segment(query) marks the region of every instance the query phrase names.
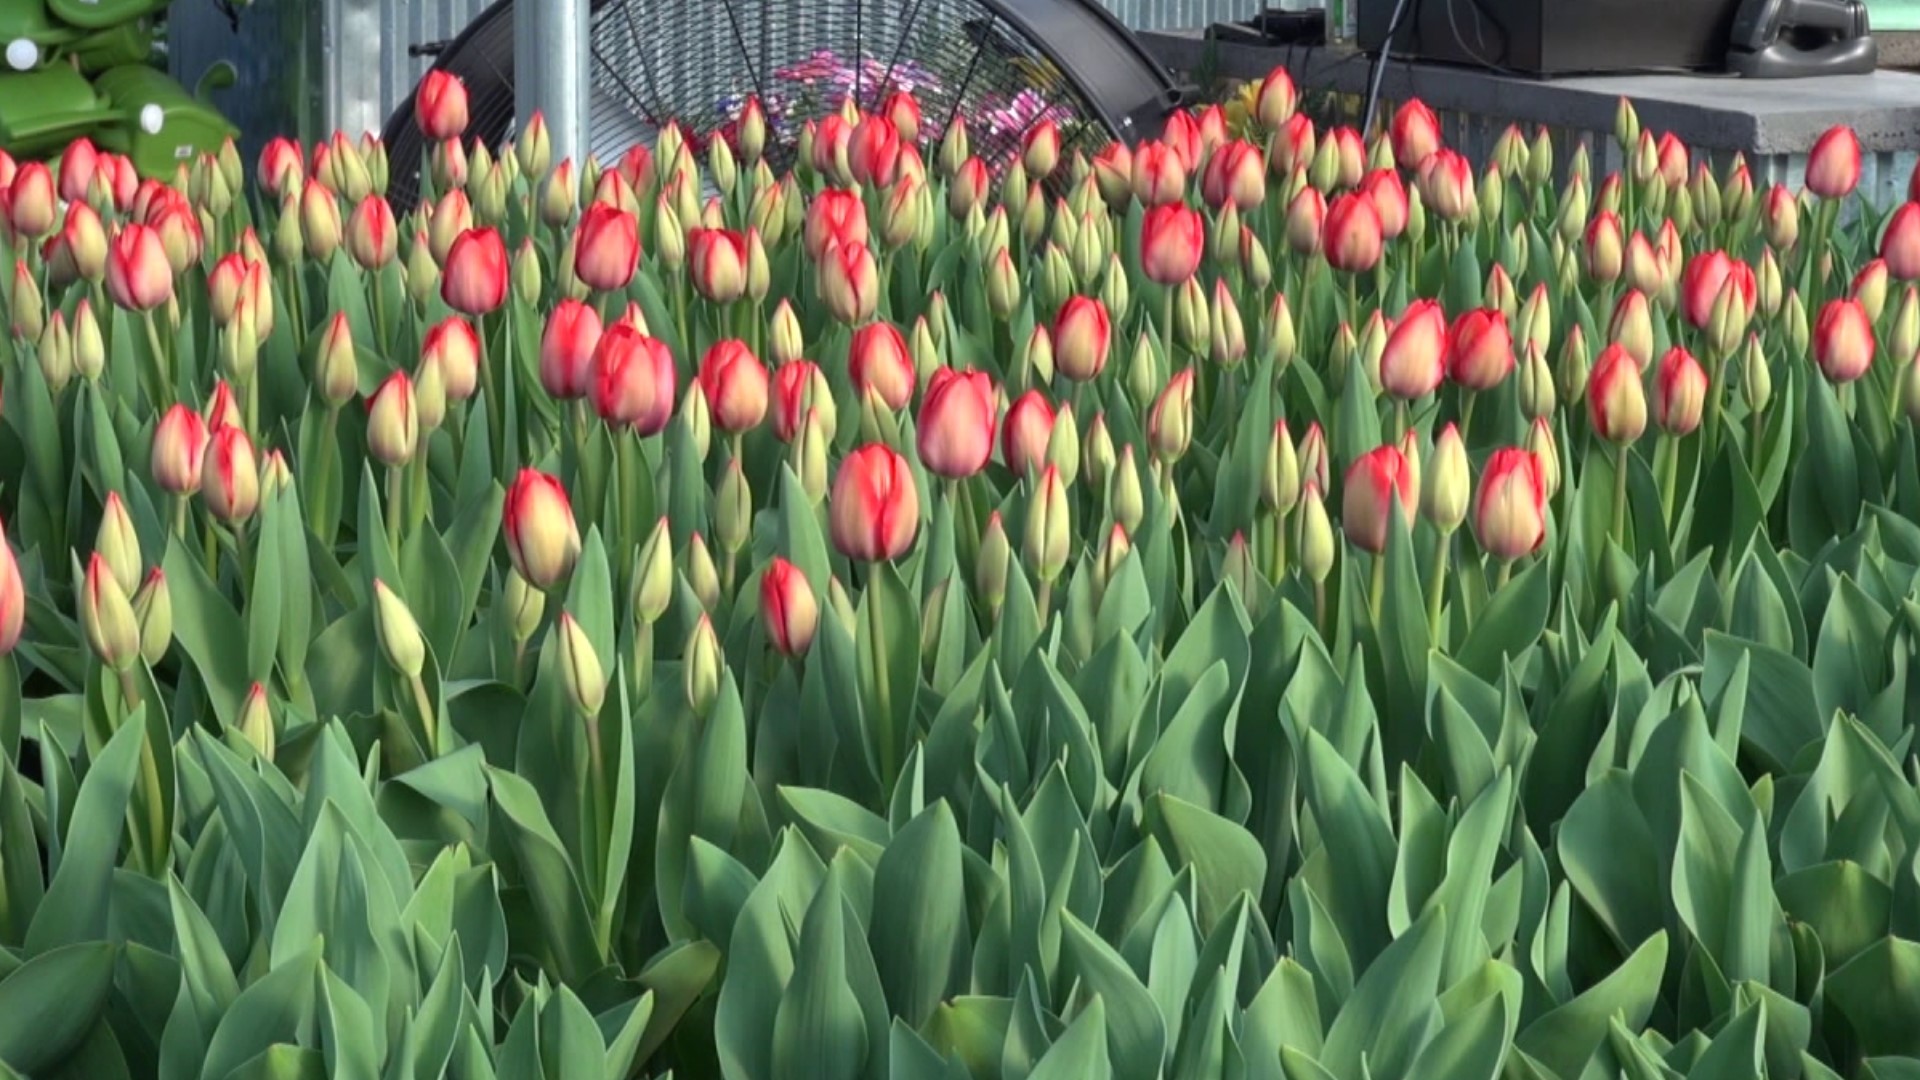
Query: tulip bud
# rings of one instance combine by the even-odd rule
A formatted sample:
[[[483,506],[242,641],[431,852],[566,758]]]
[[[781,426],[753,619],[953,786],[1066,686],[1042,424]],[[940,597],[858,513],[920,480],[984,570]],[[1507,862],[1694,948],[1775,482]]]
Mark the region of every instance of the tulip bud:
[[[1006,535],[1000,511],[996,510],[991,513],[982,535],[975,566],[975,586],[978,597],[990,612],[998,612],[1004,598],[1011,557],[1010,543]]]
[[[370,457],[389,468],[397,468],[411,462],[419,439],[420,420],[414,384],[405,371],[394,371],[381,385],[368,402],[367,440]]]
[[[738,554],[750,538],[753,513],[751,491],[738,458],[729,460],[716,487],[713,509],[716,537],[724,551]]]
[[[276,747],[275,728],[265,688],[256,681],[251,687],[243,703],[237,725],[239,736],[263,758],[272,761]]]
[[[1631,445],[1644,431],[1647,420],[1647,409],[1638,361],[1621,346],[1613,344],[1604,351],[1594,366],[1586,388],[1590,424],[1595,434],[1602,439],[1620,446]]]
[[[1337,547],[1332,527],[1323,498],[1317,486],[1309,485],[1303,493],[1302,510],[1300,563],[1308,578],[1318,586],[1325,582],[1332,569]]]
[[[1159,460],[1170,463],[1183,456],[1191,443],[1193,422],[1192,409],[1194,373],[1190,367],[1175,374],[1156,399],[1148,415],[1148,442]]]
[[[1053,422],[1044,458],[1046,465],[1058,469],[1063,483],[1071,486],[1078,475],[1081,455],[1081,443],[1077,421],[1071,407],[1062,407]]]
[[[650,626],[659,620],[670,606],[673,592],[673,567],[667,518],[662,517],[640,549],[633,579],[633,611],[639,623]]]
[[[558,639],[558,660],[565,688],[577,712],[589,722],[595,722],[605,701],[607,679],[600,661],[585,631],[569,612],[562,610],[554,628]]]
[[[686,700],[695,716],[703,718],[709,713],[718,694],[723,663],[719,642],[708,616],[702,614],[692,633],[684,654]]]
[[[1110,478],[1108,488],[1108,509],[1114,520],[1130,531],[1137,529],[1145,513],[1144,495],[1141,478],[1135,458],[1133,443],[1122,445],[1118,462]]]
[[[36,350],[38,365],[51,393],[57,398],[74,376],[75,368],[72,340],[63,314],[56,309],[39,334]]]
[[[1896,362],[1903,364],[1920,351],[1920,289],[1908,284],[1902,292],[1901,301],[1895,313],[1888,334],[1888,346]]]
[[[1771,371],[1757,335],[1750,335],[1742,354],[1741,366],[1743,399],[1750,411],[1757,414],[1764,411],[1770,401],[1772,390]]]
[[[697,458],[704,461],[710,448],[712,425],[711,414],[703,388],[697,382],[687,390],[677,414],[678,420],[687,430]]]
[[[1285,517],[1297,503],[1300,493],[1300,469],[1298,456],[1285,421],[1276,422],[1264,459],[1261,480],[1261,497],[1263,505],[1277,517]]]
[[[532,585],[548,590],[569,575],[582,546],[567,493],[556,478],[530,468],[523,468],[509,489],[503,507],[503,530],[512,564]]]
[[[141,637],[138,622],[126,592],[101,554],[96,553],[89,558],[83,589],[81,619],[88,643],[106,666],[118,671],[127,671],[140,656]],[[18,615],[8,619],[4,610],[8,605],[0,602],[0,622],[10,621],[14,624],[8,636],[17,637]],[[18,589],[14,588],[13,606],[17,607],[20,597]],[[0,601],[5,601],[7,589],[0,589]],[[13,565],[10,552],[7,565]]]
[[[1475,531],[1481,547],[1495,559],[1510,562],[1538,549],[1545,537],[1546,523],[1545,508],[1547,497],[1539,460],[1525,449],[1503,448],[1495,451],[1484,469],[1474,508]]]
[[[374,629],[380,640],[380,651],[386,655],[386,661],[400,675],[417,678],[426,665],[426,638],[420,637],[420,627],[407,607],[407,601],[401,599],[379,578],[373,578],[372,593],[374,597]]]
[[[238,523],[250,518],[257,508],[260,500],[259,467],[255,450],[245,431],[238,426],[222,425],[212,432],[204,460],[200,489],[210,511],[217,517],[229,523]]]
[[[1706,371],[1684,347],[1675,346],[1664,355],[1656,372],[1655,387],[1655,419],[1662,431],[1676,437],[1683,437],[1693,432],[1700,424],[1707,395],[1710,391]]]
[[[1552,415],[1558,404],[1553,373],[1539,349],[1529,345],[1519,368],[1519,394],[1522,411],[1529,419]]]
[[[1637,290],[1630,290],[1621,297],[1614,310],[1609,330],[1611,343],[1620,346],[1643,368],[1651,361],[1654,343],[1651,312],[1645,295]]]
[[[1470,496],[1471,474],[1464,443],[1455,425],[1449,423],[1436,438],[1421,488],[1420,513],[1444,536],[1451,534],[1465,520]]]
[[[1065,568],[1070,556],[1071,535],[1065,482],[1055,467],[1050,465],[1039,476],[1028,511],[1022,556],[1042,582],[1054,582]]]
[[[529,306],[537,305],[541,295],[543,284],[543,276],[538,253],[530,237],[525,239],[515,253],[511,266],[510,281],[515,296]]]
[[[1809,346],[1811,333],[1805,304],[1796,289],[1789,289],[1783,304],[1785,315],[1784,321],[1787,334],[1787,343],[1790,355],[1805,355]]]
[[[1244,359],[1247,348],[1242,318],[1231,293],[1226,287],[1224,280],[1216,280],[1210,314],[1210,354],[1215,362],[1227,366],[1237,365]]]
[[[1800,207],[1798,202],[1786,188],[1777,184],[1768,189],[1762,207],[1762,212],[1767,242],[1775,251],[1784,252],[1792,248],[1797,240],[1800,220]]]
[[[1875,351],[1875,339],[1871,316],[1860,300],[1834,299],[1823,306],[1813,331],[1813,350],[1816,363],[1826,377],[1836,385],[1851,382],[1864,375],[1871,366]]]
[[[139,654],[150,667],[159,663],[167,653],[172,641],[173,621],[170,593],[162,569],[154,567],[133,598],[131,609],[137,632]],[[4,655],[10,646],[7,630],[7,592],[4,580],[0,580],[0,655]],[[0,535],[0,560],[6,560],[6,566],[0,566],[0,579],[4,578],[7,567],[11,566],[11,555],[5,548],[4,537]],[[12,623],[13,637],[18,639],[19,619],[17,610]],[[14,570],[15,600],[19,599],[17,570]]]
[[[1008,321],[1018,308],[1020,296],[1020,283],[1019,274],[1006,247],[1002,246],[995,250],[988,265],[987,274],[987,293],[990,309],[997,320]]]

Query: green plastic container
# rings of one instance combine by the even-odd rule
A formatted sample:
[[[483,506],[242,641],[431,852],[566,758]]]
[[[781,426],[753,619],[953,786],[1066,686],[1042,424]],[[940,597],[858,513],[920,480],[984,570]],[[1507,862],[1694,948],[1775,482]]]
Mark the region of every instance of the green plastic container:
[[[96,77],[92,86],[106,102],[104,125],[91,136],[103,147],[130,157],[141,176],[171,177],[179,163],[189,161],[199,153],[217,152],[227,138],[238,136],[238,129],[214,108],[192,94],[166,74],[147,65],[127,65],[111,69]],[[231,65],[220,65],[201,80],[200,89],[204,91],[232,81]]]
[[[16,157],[25,158],[54,154],[75,138],[93,133],[97,128],[116,119],[112,105],[80,73],[65,65],[57,65],[41,70],[0,75],[0,146]]]
[[[153,20],[142,15],[101,29],[88,29],[57,20],[40,0],[0,0],[0,56],[5,57],[0,72],[37,70],[59,64],[76,64],[83,74],[95,74],[115,66],[143,62],[151,55],[154,38]]]

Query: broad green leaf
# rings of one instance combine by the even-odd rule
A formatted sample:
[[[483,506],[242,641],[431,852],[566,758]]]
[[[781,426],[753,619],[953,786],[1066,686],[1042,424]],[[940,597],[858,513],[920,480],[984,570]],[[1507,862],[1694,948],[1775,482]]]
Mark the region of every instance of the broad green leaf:
[[[50,949],[17,967],[0,982],[0,1061],[29,1077],[57,1065],[78,1046],[101,1013],[111,990],[117,951],[112,943],[97,940]]]
[[[1409,1071],[1413,1061],[1442,1025],[1436,1001],[1444,957],[1447,916],[1440,911],[1423,916],[1408,932],[1386,947],[1366,970],[1331,1025],[1320,1061],[1331,1071],[1340,1076],[1361,1076],[1363,1059],[1368,1074],[1381,1080],[1421,1075]]]
[[[1642,1027],[1656,1002],[1667,957],[1668,940],[1664,930],[1640,945],[1619,967],[1577,997],[1535,1019],[1520,1034],[1514,1044],[1560,1076],[1579,1076],[1606,1036],[1609,1021],[1619,1014],[1631,1030]]]
[[[889,1008],[915,1027],[926,1023],[942,1000],[960,986],[972,937],[967,913],[961,838],[950,805],[943,800],[932,803],[895,835],[875,865],[873,887],[875,916],[867,933]]]

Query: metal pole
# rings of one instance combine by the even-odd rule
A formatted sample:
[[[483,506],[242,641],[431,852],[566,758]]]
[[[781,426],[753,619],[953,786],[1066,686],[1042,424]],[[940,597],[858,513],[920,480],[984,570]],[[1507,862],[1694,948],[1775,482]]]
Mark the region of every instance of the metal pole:
[[[579,164],[587,147],[588,104],[589,40],[591,18],[589,0],[520,0],[514,6],[516,116],[519,126],[525,128],[535,111],[542,112],[550,134],[554,162],[571,158]]]

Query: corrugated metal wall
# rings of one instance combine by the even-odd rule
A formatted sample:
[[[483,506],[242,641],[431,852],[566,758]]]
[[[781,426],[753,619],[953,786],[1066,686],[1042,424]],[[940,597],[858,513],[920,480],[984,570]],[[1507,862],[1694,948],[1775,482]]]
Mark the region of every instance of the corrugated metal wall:
[[[244,12],[237,31],[209,0],[180,0],[173,7],[170,32],[173,70],[189,86],[208,65],[225,58],[239,67],[239,84],[218,102],[242,129],[250,151],[274,134],[297,131],[308,143],[333,130],[378,130],[432,61],[407,55],[410,46],[450,39],[488,6],[490,0],[280,0],[256,4]],[[1099,0],[1129,26],[1143,30],[1201,26],[1249,16],[1273,0]],[[701,26],[671,44],[677,50],[731,50],[718,0],[635,0],[685,3],[690,26]],[[807,35],[804,5],[769,4],[792,14],[767,20],[760,33]],[[1284,0],[1280,6],[1317,6],[1317,0]],[[887,22],[886,12],[876,12],[875,30]],[[866,0],[872,9],[886,6]]]

